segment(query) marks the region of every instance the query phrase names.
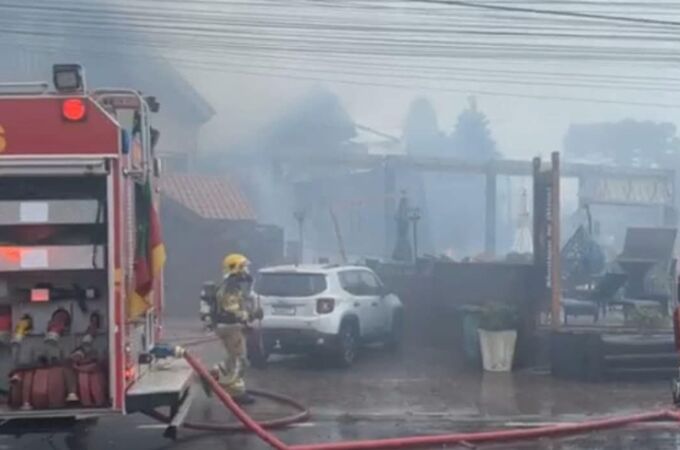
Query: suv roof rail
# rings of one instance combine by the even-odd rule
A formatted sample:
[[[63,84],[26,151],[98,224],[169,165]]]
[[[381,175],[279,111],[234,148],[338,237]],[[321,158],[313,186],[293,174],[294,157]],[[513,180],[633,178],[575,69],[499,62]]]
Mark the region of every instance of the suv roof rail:
[[[336,268],[340,267],[340,264],[335,263],[331,264],[327,264],[321,267],[324,269],[329,269]]]

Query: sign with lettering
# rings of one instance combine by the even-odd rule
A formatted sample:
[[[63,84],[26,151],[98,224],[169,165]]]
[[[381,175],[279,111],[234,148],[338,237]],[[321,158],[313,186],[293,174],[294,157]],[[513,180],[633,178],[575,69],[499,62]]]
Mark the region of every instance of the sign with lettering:
[[[671,179],[662,177],[646,177],[642,176],[620,177],[613,177],[600,176],[583,178],[580,187],[580,195],[583,200],[588,203],[638,204],[661,205],[673,205],[673,183]]]

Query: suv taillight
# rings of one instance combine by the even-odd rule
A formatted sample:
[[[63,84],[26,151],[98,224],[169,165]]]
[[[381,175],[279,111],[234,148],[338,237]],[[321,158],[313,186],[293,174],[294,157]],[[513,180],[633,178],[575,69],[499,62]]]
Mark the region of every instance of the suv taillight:
[[[328,314],[333,312],[335,305],[335,299],[331,298],[319,298],[317,302],[316,310],[318,314]]]

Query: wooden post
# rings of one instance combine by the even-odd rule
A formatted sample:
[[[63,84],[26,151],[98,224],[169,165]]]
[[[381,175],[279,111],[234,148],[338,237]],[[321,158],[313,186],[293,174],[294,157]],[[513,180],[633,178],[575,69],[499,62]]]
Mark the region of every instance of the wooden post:
[[[532,229],[534,264],[538,270],[539,264],[543,264],[545,262],[542,258],[542,244],[540,235],[542,227],[540,214],[541,214],[540,192],[541,186],[539,181],[541,164],[541,159],[537,157],[532,160],[533,172],[533,179],[532,217],[533,225]]]
[[[548,255],[549,251],[547,245],[547,193],[541,170],[542,163],[540,158],[537,157],[533,159],[533,206],[532,210],[533,220],[533,228],[532,232],[533,238],[534,276],[533,285],[534,298],[532,298],[531,318],[531,322],[527,322],[527,328],[533,331],[540,320],[540,314],[547,308],[548,296]]]
[[[552,177],[550,205],[550,254],[551,306],[552,329],[556,329],[560,327],[561,300],[561,279],[560,256],[560,161],[558,152],[553,152],[551,172]]]

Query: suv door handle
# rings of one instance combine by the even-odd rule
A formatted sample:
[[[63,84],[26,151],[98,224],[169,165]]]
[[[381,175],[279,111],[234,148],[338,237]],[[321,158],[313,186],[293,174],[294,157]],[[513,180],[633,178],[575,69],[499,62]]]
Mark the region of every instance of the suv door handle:
[[[372,304],[370,304],[374,307],[377,307],[378,305],[378,303],[376,302],[372,302]]]
[[[354,305],[354,307],[359,307],[360,306],[359,302],[355,302]]]

